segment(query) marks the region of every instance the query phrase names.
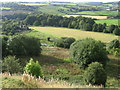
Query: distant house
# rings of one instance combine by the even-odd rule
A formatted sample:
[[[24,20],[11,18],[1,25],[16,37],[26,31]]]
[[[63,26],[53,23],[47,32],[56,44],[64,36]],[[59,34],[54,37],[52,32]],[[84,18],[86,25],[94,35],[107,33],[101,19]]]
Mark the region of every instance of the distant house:
[[[109,11],[111,10],[109,9],[105,9]]]
[[[20,24],[19,22],[20,26],[19,27],[23,30],[29,30],[28,26],[21,22]]]

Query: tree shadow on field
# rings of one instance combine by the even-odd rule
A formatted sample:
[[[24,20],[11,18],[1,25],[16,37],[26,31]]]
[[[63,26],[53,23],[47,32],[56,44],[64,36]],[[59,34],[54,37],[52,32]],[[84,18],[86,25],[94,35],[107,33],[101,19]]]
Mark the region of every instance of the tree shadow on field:
[[[42,67],[42,65],[49,65],[51,64],[52,65],[59,65],[65,63],[69,63],[65,61],[64,61],[61,59],[56,58],[52,56],[46,55],[42,55],[38,56],[32,57],[34,60],[38,60]]]
[[[110,58],[110,60],[107,65],[106,67],[107,75],[111,77],[116,77],[114,78],[120,79],[120,70],[119,72],[120,68],[120,57],[116,58],[118,59],[114,58],[116,59],[111,58],[113,59]]]

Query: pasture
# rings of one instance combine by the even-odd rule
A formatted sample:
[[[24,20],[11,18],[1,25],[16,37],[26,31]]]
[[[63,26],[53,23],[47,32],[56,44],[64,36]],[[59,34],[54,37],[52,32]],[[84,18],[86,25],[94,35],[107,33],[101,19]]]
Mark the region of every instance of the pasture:
[[[44,13],[52,14],[57,15],[61,15],[70,14],[72,12],[68,11],[69,9],[61,6],[57,6],[49,5],[45,5],[47,6],[42,6],[38,8],[38,11],[40,11]],[[64,11],[61,11],[62,10]]]
[[[115,24],[113,25],[118,25],[118,19],[108,19],[104,20],[95,20],[95,21],[98,25],[99,23],[102,24],[106,23],[108,25]],[[119,18],[119,20],[120,20],[120,19]]]
[[[114,16],[118,15],[118,12],[116,11],[81,11],[83,12],[74,13],[76,14],[89,15],[101,15],[110,16]]]
[[[96,32],[84,31],[76,29],[61,28],[59,27],[60,28],[56,27],[30,27],[30,28],[35,30],[36,31],[37,31],[47,34],[60,38],[61,37],[73,37],[78,40],[79,39],[81,39],[89,37],[93,38],[97,40],[101,40],[100,41],[108,43],[109,42],[113,40],[113,39],[117,39],[119,37],[111,34],[100,33]]]

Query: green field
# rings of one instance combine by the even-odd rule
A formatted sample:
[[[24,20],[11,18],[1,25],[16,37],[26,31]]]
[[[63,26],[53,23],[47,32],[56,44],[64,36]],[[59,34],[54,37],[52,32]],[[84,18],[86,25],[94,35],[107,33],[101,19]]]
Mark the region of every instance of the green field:
[[[116,11],[81,11],[83,12],[74,13],[77,14],[90,15],[103,15],[110,16],[114,16],[118,15],[118,12]]]
[[[61,15],[72,14],[70,11],[67,10],[69,9],[61,6],[56,6],[48,5],[46,6],[42,6],[38,8],[38,11],[40,11],[44,13],[57,15]],[[61,10],[63,11],[60,11]]]
[[[107,34],[94,32],[84,31],[76,29],[61,28],[53,27],[29,27],[35,30],[36,31],[40,31],[40,32],[52,35],[56,37],[74,37],[76,39],[81,39],[89,37],[93,38],[97,40],[101,40],[102,42],[106,42],[107,43],[114,39],[117,39],[119,37],[111,34]]]
[[[77,5],[74,3],[51,3],[49,4],[58,5]]]
[[[102,24],[106,23],[108,25],[115,24],[113,25],[118,25],[118,19],[107,19],[103,20],[95,20],[95,22],[99,24],[99,23]]]

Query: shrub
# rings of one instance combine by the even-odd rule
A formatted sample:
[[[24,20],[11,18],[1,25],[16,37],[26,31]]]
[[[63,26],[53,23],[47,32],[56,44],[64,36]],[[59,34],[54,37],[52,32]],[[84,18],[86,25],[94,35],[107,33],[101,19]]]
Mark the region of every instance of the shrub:
[[[59,74],[64,74],[64,75],[69,73],[70,72],[66,69],[62,68],[63,69],[56,69],[56,73]]]
[[[4,58],[3,63],[3,69],[2,67],[3,71],[6,71],[11,73],[11,74],[20,72],[22,70],[21,66],[19,62],[19,59],[15,59],[17,58],[14,56],[8,56]]]
[[[43,77],[43,75],[41,67],[39,63],[37,62],[39,61],[34,62],[33,59],[29,59],[31,60],[26,64],[25,69],[25,71],[33,76],[36,76],[38,79],[39,75],[41,77]]]
[[[110,49],[107,49],[107,50],[109,54],[113,54],[115,56],[120,56],[120,48],[114,48]]]
[[[84,76],[85,83],[88,84],[97,85],[101,85],[101,84],[105,86],[106,81],[107,77],[106,73],[102,65],[103,64],[101,64],[97,62],[94,62],[90,64],[86,71],[85,71],[83,76]]]
[[[120,48],[120,44],[119,40],[115,39],[113,40],[112,40],[109,44],[108,48],[112,49],[113,48]]]
[[[70,48],[70,45],[76,40],[74,38],[68,37],[70,38],[66,37],[63,37],[55,41],[55,45],[58,47],[66,48]]]
[[[120,29],[117,27],[116,27],[113,32],[113,34],[120,36]]]
[[[70,48],[70,52],[71,58],[74,62],[79,64],[81,68],[86,68],[88,65],[89,64],[93,62],[97,62],[95,61],[102,63],[104,66],[104,68],[108,60],[106,49],[104,48],[104,44],[102,42],[94,40],[95,39],[89,38],[85,38],[87,39],[79,40],[77,41],[72,44]]]
[[[22,36],[24,35],[18,35],[20,36],[13,37],[13,38],[9,40],[8,45],[9,43],[9,47],[10,53],[13,55],[20,56],[24,56],[39,55],[41,51],[40,45],[41,47],[40,41],[37,39],[33,37],[25,36],[26,35]]]

